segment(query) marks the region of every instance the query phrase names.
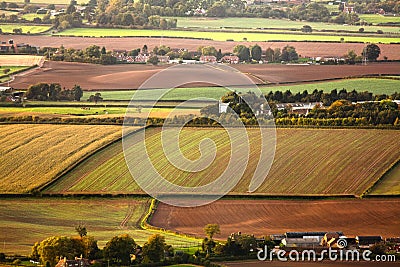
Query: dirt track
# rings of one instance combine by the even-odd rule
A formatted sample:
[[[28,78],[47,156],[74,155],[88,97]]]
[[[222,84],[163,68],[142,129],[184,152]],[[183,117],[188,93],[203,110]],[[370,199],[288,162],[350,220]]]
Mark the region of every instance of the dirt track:
[[[41,82],[55,82],[60,83],[64,87],[70,88],[77,84],[86,90],[128,89],[136,89],[146,80],[156,73],[170,66],[159,66],[130,64],[106,66],[89,64],[62,62],[46,62],[42,68],[26,74],[17,75],[14,80],[10,85],[15,88],[20,89],[26,89],[29,85]],[[365,66],[358,65],[332,66],[292,66],[277,64],[250,65],[248,64],[230,65],[245,73],[250,73],[250,77],[257,83],[268,82],[277,83],[298,82],[357,76],[369,74],[400,74],[400,63],[372,63]]]
[[[253,234],[258,236],[283,233],[287,231],[343,231],[345,235],[351,236],[360,235],[381,235],[387,237],[400,235],[400,201],[396,199],[367,199],[361,200],[349,199],[341,200],[322,200],[318,201],[310,200],[221,200],[205,206],[193,208],[181,208],[173,207],[163,204],[159,205],[150,223],[158,227],[199,236],[204,236],[203,228],[206,224],[215,223],[220,224],[221,234],[217,238],[224,239],[233,232],[239,232]]]
[[[119,38],[101,38],[61,37],[43,36],[5,35],[0,35],[0,40],[6,40],[11,38],[18,43],[25,43],[42,47],[58,47],[62,45],[67,48],[84,48],[92,44],[105,47],[110,50],[115,49],[123,49],[130,50],[138,48],[142,48],[145,43],[150,49],[161,44],[169,46],[172,48],[185,48],[195,52],[199,46],[211,45],[225,52],[231,52],[236,44],[243,44],[247,46],[256,44],[253,42],[229,42],[189,39],[163,38],[143,38],[139,37]],[[257,42],[265,51],[268,47],[275,48],[282,48],[287,45],[291,45],[295,47],[297,52],[302,56],[316,57],[319,56],[342,56],[352,49],[360,55],[366,44],[358,43],[333,43],[311,42]],[[396,44],[379,44],[382,52],[380,59],[386,56],[391,60],[400,60],[400,45]]]

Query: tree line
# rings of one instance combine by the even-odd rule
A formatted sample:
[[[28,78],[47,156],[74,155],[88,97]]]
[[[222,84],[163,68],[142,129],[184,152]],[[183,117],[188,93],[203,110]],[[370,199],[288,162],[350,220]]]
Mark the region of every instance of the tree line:
[[[40,83],[33,85],[29,86],[24,96],[29,100],[48,101],[79,101],[83,95],[83,90],[79,85],[75,85],[72,89],[61,88],[61,85],[57,83],[53,83],[49,84],[45,83]]]
[[[220,99],[223,103],[229,103],[229,107],[236,113],[244,124],[252,125],[256,125],[259,123],[270,124],[273,119],[277,125],[303,125],[326,126],[374,126],[383,125],[400,126],[400,110],[397,104],[391,100],[400,100],[400,93],[394,93],[389,97],[386,95],[378,95],[374,96],[370,93],[366,92],[359,93],[355,91],[348,92],[344,89],[340,90],[338,94],[336,89],[328,93],[316,90],[311,95],[306,91],[293,95],[290,91],[282,92],[278,91],[274,93],[271,92],[264,97],[259,97],[255,94],[251,92],[244,94],[239,94],[235,92],[229,92]],[[217,118],[228,123],[234,123],[236,119],[230,112],[219,114],[218,104],[201,108],[200,113],[208,118],[196,120],[198,122],[213,125],[215,120],[212,118]],[[322,102],[322,105],[316,104],[313,109],[306,114],[293,112],[291,104],[287,104],[283,109],[276,106],[282,102],[286,103],[313,102]],[[353,103],[357,101],[365,101],[367,102]],[[257,110],[261,114],[254,114]],[[268,109],[265,101],[268,101]],[[264,104],[264,110],[260,107]]]

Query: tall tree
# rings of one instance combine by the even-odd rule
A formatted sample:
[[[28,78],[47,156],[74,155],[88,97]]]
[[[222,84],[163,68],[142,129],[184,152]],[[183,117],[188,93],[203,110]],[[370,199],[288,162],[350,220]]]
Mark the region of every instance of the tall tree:
[[[144,243],[143,250],[143,258],[145,263],[150,263],[161,262],[161,261],[164,257],[164,251],[166,247],[165,238],[158,234],[154,234],[156,235],[151,236],[145,244]]]
[[[370,61],[376,61],[379,56],[381,53],[381,51],[378,45],[374,44],[368,44],[364,49],[363,54],[364,56],[365,54],[369,62]]]
[[[209,238],[212,239],[215,234],[219,234],[220,232],[220,226],[217,224],[208,224],[204,227],[204,231]]]
[[[126,234],[122,235],[116,236],[109,241],[104,248],[104,257],[109,260],[115,263],[123,265],[129,265],[131,261],[130,255],[136,252],[137,245],[133,238]]]
[[[252,59],[256,61],[260,61],[262,57],[262,51],[261,47],[257,44],[251,47],[251,55]]]

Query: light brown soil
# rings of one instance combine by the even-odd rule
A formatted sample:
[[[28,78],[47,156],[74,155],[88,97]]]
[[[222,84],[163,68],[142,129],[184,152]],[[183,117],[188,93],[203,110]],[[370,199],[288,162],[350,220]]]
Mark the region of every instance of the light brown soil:
[[[166,229],[198,236],[204,236],[203,228],[206,224],[215,223],[220,225],[221,233],[215,237],[224,240],[232,233],[240,231],[244,233],[253,234],[260,236],[272,234],[282,234],[288,231],[342,231],[346,236],[367,235],[381,235],[385,237],[400,236],[400,201],[396,199],[340,199],[338,200],[221,200],[205,206],[192,208],[182,208],[169,206],[161,203],[151,220],[151,224]]]
[[[38,36],[13,35],[12,39],[18,43],[25,43],[42,47],[59,47],[62,45],[67,48],[84,48],[92,44],[100,46],[105,46],[108,50],[117,49],[123,49],[130,50],[138,48],[142,48],[145,43],[150,49],[161,44],[175,48],[185,48],[195,52],[199,46],[204,46],[209,45],[214,46],[218,49],[222,49],[223,52],[233,52],[233,47],[239,44],[243,44],[247,46],[254,45],[256,42],[229,42],[191,39],[159,38],[130,37],[124,38],[94,38]],[[318,57],[341,56],[348,53],[347,52],[353,49],[359,56],[366,44],[358,43],[333,43],[311,42],[257,42],[265,51],[268,47],[275,48],[282,48],[287,45],[295,46],[296,50],[301,56]],[[379,44],[381,51],[381,60],[385,56],[392,60],[396,60],[400,59],[399,44]],[[0,40],[12,38],[8,35],[0,35]]]
[[[55,62],[49,61],[44,64],[43,68],[37,69],[28,73],[24,73],[16,76],[14,81],[10,85],[15,88],[20,89],[27,89],[29,85],[41,82],[54,83],[59,83],[64,87],[71,88],[77,83],[85,90],[131,89],[136,89],[149,78],[156,73],[170,66],[170,65],[157,66],[147,65],[128,64],[107,66],[81,63],[59,62]],[[254,65],[246,64],[230,65],[245,73],[247,73],[252,80],[259,84],[265,82],[279,83],[294,82],[300,82],[327,79],[358,76],[369,74],[399,74],[400,67],[400,63],[372,63],[365,66],[360,65],[330,66],[308,66],[273,64],[258,64]]]

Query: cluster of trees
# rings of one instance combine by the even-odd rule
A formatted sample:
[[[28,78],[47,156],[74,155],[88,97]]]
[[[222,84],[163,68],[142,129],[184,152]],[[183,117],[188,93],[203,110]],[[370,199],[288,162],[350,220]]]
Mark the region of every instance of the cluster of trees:
[[[348,3],[349,5],[353,6],[356,12],[361,14],[366,13],[374,13],[377,11],[381,10],[381,9],[388,13],[392,13],[397,14],[400,12],[400,1],[396,0],[381,1],[379,0],[349,0]],[[339,5],[339,10],[343,10],[343,5]]]
[[[222,102],[229,103],[230,108],[237,114],[244,123],[252,125],[257,123],[256,117],[259,119],[265,119],[267,124],[270,119],[276,118],[276,124],[293,125],[315,125],[319,121],[323,121],[323,126],[346,126],[369,125],[390,125],[399,126],[400,110],[397,104],[391,100],[400,99],[400,94],[396,93],[390,96],[384,95],[373,96],[373,93],[363,92],[359,93],[355,91],[348,92],[344,89],[340,90],[338,93],[336,89],[328,93],[316,90],[311,95],[306,91],[293,95],[290,91],[270,93],[263,98],[259,97],[251,92],[241,95],[234,92],[229,92],[221,98]],[[306,115],[297,114],[293,113],[289,104],[284,110],[278,110],[277,103],[281,102],[289,103],[302,102],[322,102],[324,105],[316,105],[315,108]],[[226,121],[232,122],[235,118],[229,114],[219,114],[218,108],[218,104],[205,107],[201,109],[201,115],[209,117],[218,116]],[[265,103],[265,97],[270,108],[269,112],[265,112],[260,116],[256,116],[253,111],[261,111],[261,105]],[[198,122],[212,125],[214,122],[211,120],[203,121],[199,120]],[[355,101],[370,101],[353,104]]]
[[[69,101],[79,101],[83,95],[83,91],[79,85],[75,85],[72,89],[61,88],[60,84],[54,83],[49,84],[45,83],[38,83],[29,87],[25,94],[25,97],[30,100],[47,101],[58,101],[62,100]]]
[[[127,234],[116,236],[106,243],[105,247],[102,250],[98,248],[97,241],[91,236],[87,235],[86,227],[82,226],[77,226],[76,230],[80,236],[74,237],[56,236],[50,237],[40,242],[36,242],[32,248],[32,252],[30,258],[50,267],[55,266],[60,259],[60,256],[70,260],[81,255],[86,259],[93,260],[106,260],[110,265],[127,266],[131,264],[150,263],[159,263],[165,261],[169,261],[173,262],[174,252],[172,246],[166,244],[164,237],[158,234],[149,237],[148,241],[142,247],[138,245],[132,237]]]
[[[80,62],[98,64],[108,65],[117,63],[117,59],[111,54],[111,51],[107,51],[105,47],[100,48],[100,47],[96,45],[92,45],[83,50],[79,49],[75,49],[71,48],[66,49],[62,46],[58,49],[54,49],[48,48],[42,53],[45,54],[50,55],[51,59],[57,61]]]
[[[300,92],[293,94],[290,90],[282,91],[269,92],[265,97],[269,103],[293,103],[298,102],[302,103],[317,102],[322,102],[324,106],[329,106],[337,100],[348,100],[352,102],[369,101],[378,101],[388,99],[396,100],[400,99],[400,93],[394,93],[389,96],[385,94],[379,95],[375,95],[367,91],[361,92],[357,92],[355,89],[349,92],[344,88],[340,90],[334,89],[329,93],[326,93],[322,90],[315,89],[311,94],[306,90],[301,93]]]

